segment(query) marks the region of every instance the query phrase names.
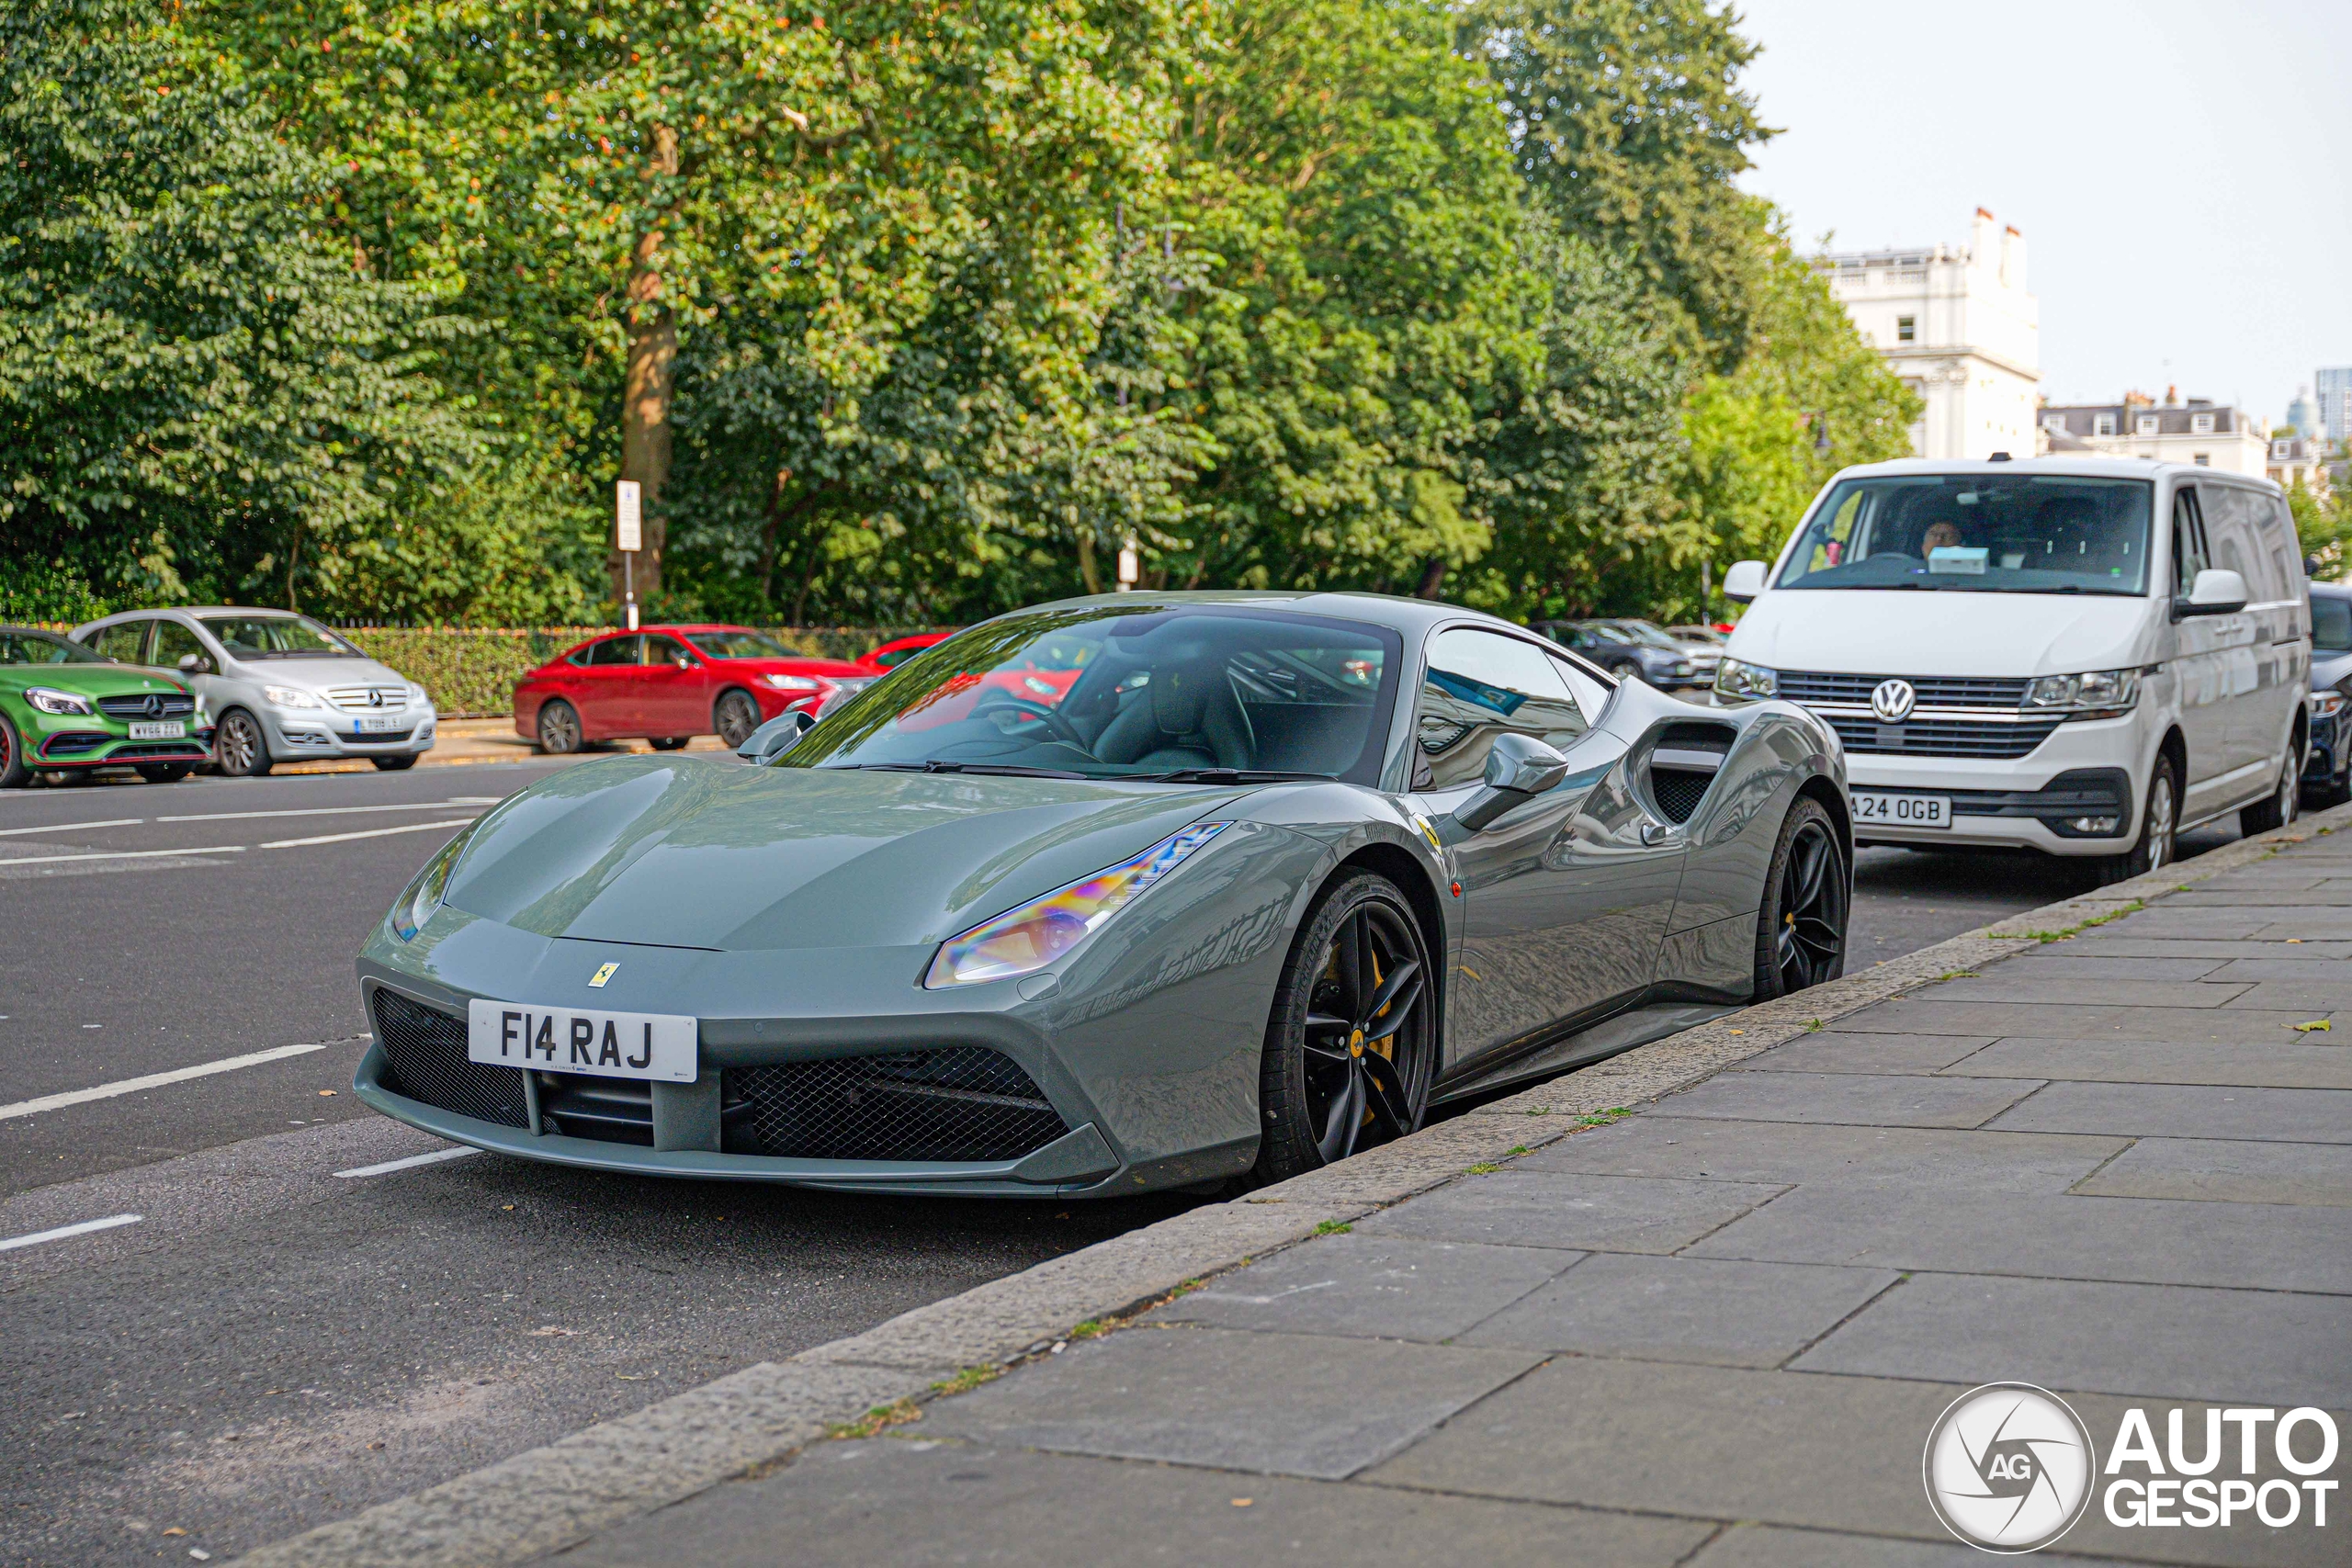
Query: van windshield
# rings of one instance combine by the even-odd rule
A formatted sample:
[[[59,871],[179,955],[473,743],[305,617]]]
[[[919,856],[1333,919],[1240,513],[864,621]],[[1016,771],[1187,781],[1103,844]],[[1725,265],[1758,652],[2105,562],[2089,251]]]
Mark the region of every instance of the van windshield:
[[[1779,588],[1898,590],[2139,596],[2147,591],[2153,487],[2147,480],[2052,475],[1970,474],[1892,476],[1842,480],[1813,514],[1780,576]]]

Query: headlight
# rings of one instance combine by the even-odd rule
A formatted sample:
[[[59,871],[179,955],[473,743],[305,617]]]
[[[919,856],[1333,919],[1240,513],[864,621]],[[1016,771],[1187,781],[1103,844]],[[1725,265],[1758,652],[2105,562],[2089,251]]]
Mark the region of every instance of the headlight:
[[[263,689],[266,699],[276,706],[291,709],[315,708],[322,705],[312,694],[300,689],[266,684]]]
[[[40,686],[28,687],[24,694],[27,701],[37,709],[51,715],[91,715],[94,711],[88,699],[74,694]]]
[[[2315,718],[2332,718],[2341,713],[2346,705],[2346,698],[2340,691],[2324,690],[2312,694],[2311,707],[2312,716]]]
[[[1726,656],[1718,664],[1713,689],[1719,696],[1743,700],[1769,698],[1777,696],[1777,671],[1750,664]]]
[[[924,979],[925,988],[1002,979],[1039,970],[1063,955],[1228,825],[1221,822],[1193,825],[1135,857],[968,930],[942,945]]]
[[[400,895],[388,916],[388,923],[402,942],[412,941],[441,903],[450,874],[463,852],[481,825],[481,819],[464,829],[444,846]]]
[[[824,683],[816,679],[801,675],[775,673],[767,673],[763,678],[766,683],[775,690],[798,694],[813,693],[823,689]]]
[[[408,702],[413,705],[429,705],[430,701],[429,694],[420,685],[412,683],[408,686],[407,694]]]
[[[2022,705],[2029,710],[2063,712],[2072,717],[2110,717],[2125,713],[2136,703],[2140,672],[2137,668],[2037,678],[2030,682]]]

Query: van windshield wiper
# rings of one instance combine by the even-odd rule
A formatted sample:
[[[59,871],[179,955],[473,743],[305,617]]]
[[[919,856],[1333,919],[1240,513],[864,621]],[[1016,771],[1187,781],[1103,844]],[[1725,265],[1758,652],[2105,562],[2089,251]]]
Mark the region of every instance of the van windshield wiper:
[[[1327,779],[1329,775],[1315,773],[1217,768],[1192,768],[1161,773],[1123,775],[1126,779],[1145,782],[1197,783],[1221,784],[1259,784]]]

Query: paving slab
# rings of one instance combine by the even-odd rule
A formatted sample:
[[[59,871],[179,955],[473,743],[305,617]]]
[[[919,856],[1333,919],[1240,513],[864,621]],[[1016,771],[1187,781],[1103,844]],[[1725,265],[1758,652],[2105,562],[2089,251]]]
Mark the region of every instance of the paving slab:
[[[2255,983],[2241,996],[2233,999],[2229,1006],[2302,1012],[2311,1018],[2324,1017],[2337,1010],[2352,1010],[2352,979],[2329,976],[2267,978]]]
[[[2188,1042],[2276,1040],[2298,1023],[2328,1016],[2305,1010],[2272,1011],[2233,1008],[2202,1009],[1953,1001],[1912,997],[1863,1010],[1838,1021],[1841,1031],[2007,1037],[2014,1035],[2085,1038],[2110,1036]]]
[[[1882,1294],[1791,1363],[1798,1371],[1968,1381],[1991,1365],[2010,1369],[2004,1376],[2056,1391],[2088,1391],[2186,1402],[2335,1407],[2352,1404],[2352,1296],[1922,1273]]]
[[[1467,1179],[1372,1216],[1355,1228],[1367,1235],[1404,1235],[1527,1247],[1652,1253],[1673,1253],[1783,1192],[1780,1186],[1715,1180],[1665,1179],[1595,1175],[1568,1175],[1515,1170]]]
[[[2352,1090],[2211,1087],[2058,1082],[2003,1114],[1994,1125],[2004,1130],[2258,1139],[2317,1143],[2352,1143]]]
[[[1442,1341],[1489,1318],[1574,1264],[1584,1254],[1540,1248],[1418,1240],[1405,1237],[1348,1235],[1329,1236],[1316,1246],[1293,1248],[1242,1270],[1219,1277],[1148,1314],[1151,1322],[1199,1324],[1232,1328]]]
[[[1061,1356],[935,1407],[927,1430],[1003,1445],[1329,1479],[1342,1479],[1396,1451],[1457,1411],[1541,1361],[1532,1352],[1179,1326],[1133,1329],[1073,1346]]]
[[[2283,916],[2301,909],[2333,909],[2352,907],[2352,890],[2332,889],[2322,885],[2323,879],[2313,876],[2304,889],[2295,890],[2269,887],[2198,886],[2166,897],[2164,908],[2251,908],[2273,910]]]
[[[2072,976],[2044,976],[2005,965],[1990,973],[1948,981],[1913,994],[1920,999],[1944,1002],[2055,1003],[2072,1006],[2109,1006],[2144,1008],[2215,1008],[2231,1001],[2254,987],[2249,982],[2217,983],[2202,980],[2165,980],[2123,976],[2098,978]]]
[[[1927,1074],[1936,1072],[1994,1043],[1993,1037],[1855,1033],[1829,1031],[1803,1037],[1734,1065],[1731,1070],[1797,1071],[1878,1074]]]
[[[1103,1563],[1340,1562],[1401,1568],[1466,1558],[1483,1564],[1658,1568],[1679,1562],[1713,1531],[1711,1524],[1097,1459],[944,1441],[923,1435],[827,1444],[765,1479],[718,1488],[560,1557],[564,1568],[641,1568],[649,1562],[684,1562],[702,1568],[860,1568],[1001,1564],[1018,1568],[1097,1568]]]
[[[1991,1045],[1942,1070],[1949,1075],[2169,1084],[2352,1089],[2352,1049],[2301,1044],[2184,1043],[2171,1042],[2045,1040],[2013,1038]],[[2290,1035],[2289,1039],[2304,1040],[2326,1036]]]
[[[1951,1540],[1942,1543],[1746,1524],[1728,1528],[1690,1561],[1690,1568],[1984,1568],[1986,1554]],[[2034,1554],[2034,1562],[2086,1563],[2095,1560],[2048,1551]]]
[[[1784,1363],[1896,1281],[1897,1274],[1883,1270],[1597,1253],[1461,1337],[1459,1343],[1730,1366],[1771,1367]]]
[[[2352,960],[2352,941],[2302,942],[2194,938],[2146,938],[2112,935],[2109,927],[2058,942],[2051,942],[2032,951],[2050,954],[2064,953],[2095,956],[2253,958],[2269,958],[2310,962],[2336,962]]]
[[[1691,1247],[1689,1255],[1939,1271],[2343,1293],[2352,1291],[2352,1211],[2334,1207],[2245,1204],[1996,1193],[1826,1186],[1800,1188]]]
[[[1871,1076],[1802,1072],[1745,1072],[1720,1076],[1663,1101],[1664,1109],[1679,1117],[1970,1129],[1988,1122],[2043,1086],[2040,1078],[1939,1079],[1912,1075]]]
[[[2352,1206],[2352,1145],[2199,1139],[2143,1138],[2071,1190],[2078,1194],[2253,1203]]]
[[[2001,967],[2003,973],[2016,973],[2038,981],[2062,977],[2095,980],[2148,980],[2183,982],[2202,980],[2232,962],[2224,957],[2153,957],[2076,955],[2067,951],[2073,943],[2052,943],[2041,949],[2022,953]]]
[[[2256,938],[2273,921],[2268,912],[2257,909],[2204,909],[2159,906],[2128,916],[2105,929],[2134,938],[2181,937],[2204,940]]]
[[[2352,910],[2330,908],[2309,910],[2290,917],[2279,916],[2274,910],[2266,917],[2270,921],[2254,932],[2257,937],[2310,941],[2352,937]],[[2184,910],[2182,915],[2192,918],[2208,911]],[[2211,913],[2235,915],[2251,911],[2212,911]]]
[[[2062,1193],[2131,1145],[2126,1138],[1687,1119],[1661,1111],[1587,1133],[1514,1163],[1513,1169],[1819,1185],[1916,1187],[1928,1184],[1949,1190]]]
[[[2231,959],[2211,973],[2214,979],[2336,981],[2352,984],[2352,961],[2301,956],[2302,948],[2321,945],[2312,943],[2279,944],[2284,953],[2264,956],[2250,956]]]

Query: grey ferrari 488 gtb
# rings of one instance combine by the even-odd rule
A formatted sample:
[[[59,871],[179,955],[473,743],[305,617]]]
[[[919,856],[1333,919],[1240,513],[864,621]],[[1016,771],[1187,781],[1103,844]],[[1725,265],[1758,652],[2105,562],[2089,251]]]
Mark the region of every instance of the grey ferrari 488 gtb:
[[[974,626],[906,660],[763,765],[677,753],[606,758],[560,772],[499,805],[447,846],[402,894],[357,960],[375,1034],[356,1087],[370,1106],[452,1140],[524,1157],[620,1171],[895,1191],[1055,1196],[1288,1177],[1418,1128],[1433,1105],[1591,1061],[1733,1007],[1835,977],[1843,966],[1852,859],[1842,752],[1829,728],[1792,705],[1702,708],[1608,676],[1521,627],[1442,604],[1357,594],[1131,594],[1030,608]]]

